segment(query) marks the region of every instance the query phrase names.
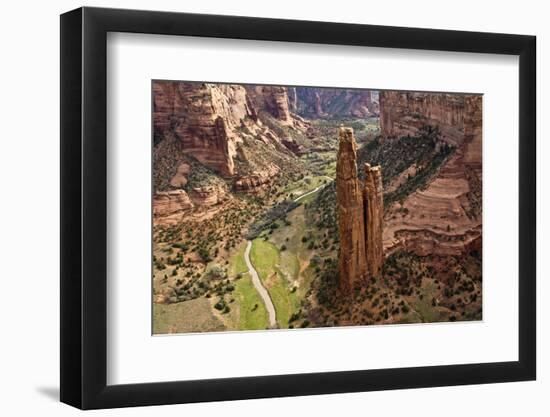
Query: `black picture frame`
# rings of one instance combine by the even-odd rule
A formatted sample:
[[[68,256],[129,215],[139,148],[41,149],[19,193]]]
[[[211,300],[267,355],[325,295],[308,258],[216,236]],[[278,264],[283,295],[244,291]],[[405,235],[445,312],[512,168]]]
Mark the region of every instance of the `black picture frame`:
[[[536,378],[536,75],[536,38],[532,36],[288,20],[83,7],[61,15],[61,338],[61,401],[82,409],[89,409],[322,394],[532,380]],[[107,386],[107,174],[106,49],[108,32],[121,32],[344,45],[516,55],[519,59],[519,295],[519,361],[506,362],[248,377]]]

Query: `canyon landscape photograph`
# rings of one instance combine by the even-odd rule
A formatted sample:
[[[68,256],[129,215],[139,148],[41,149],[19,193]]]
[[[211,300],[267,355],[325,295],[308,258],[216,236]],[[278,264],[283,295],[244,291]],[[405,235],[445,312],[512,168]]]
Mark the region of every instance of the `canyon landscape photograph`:
[[[474,321],[482,320],[482,94],[453,93],[153,80],[152,84],[153,230],[152,265],[152,334],[165,334]]]

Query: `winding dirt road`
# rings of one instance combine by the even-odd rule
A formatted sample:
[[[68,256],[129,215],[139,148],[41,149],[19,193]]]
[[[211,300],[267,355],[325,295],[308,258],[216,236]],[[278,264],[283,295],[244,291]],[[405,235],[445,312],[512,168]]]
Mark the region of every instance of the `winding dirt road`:
[[[250,253],[252,245],[252,241],[248,240],[244,255],[245,261],[246,264],[252,279],[253,284],[263,300],[267,310],[269,318],[269,324],[271,328],[276,328],[277,326],[275,309],[269,293],[267,289],[263,285],[256,270],[255,269],[250,259]],[[297,202],[301,199],[315,193],[329,184],[333,179],[329,177],[325,177],[330,180],[329,183],[323,184],[312,190],[294,199],[294,202]]]
[[[252,242],[248,239],[244,255],[246,264],[249,270],[252,280],[254,286],[260,295],[263,300],[267,310],[269,318],[269,323],[271,328],[276,328],[277,326],[275,309],[273,303],[267,290],[263,285],[259,277],[257,272],[252,264],[250,260],[250,251],[252,246]]]

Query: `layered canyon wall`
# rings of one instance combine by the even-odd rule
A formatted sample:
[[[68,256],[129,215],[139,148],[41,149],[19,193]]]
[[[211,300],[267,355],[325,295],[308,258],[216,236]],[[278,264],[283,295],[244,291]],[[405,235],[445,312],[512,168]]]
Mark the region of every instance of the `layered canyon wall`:
[[[481,112],[481,95],[410,92],[396,91],[379,91],[380,111],[380,123],[381,133],[384,138],[396,138],[409,135],[416,137],[424,126],[430,126],[439,128],[443,140],[452,145],[460,145],[464,139],[465,130],[469,129],[472,118],[478,117],[477,111]]]
[[[368,271],[371,277],[380,275],[383,259],[383,217],[384,213],[383,200],[383,192],[382,175],[380,166],[371,167],[370,164],[365,164],[364,168],[365,176],[363,194],[363,206],[365,222],[365,242]]]
[[[236,144],[239,140],[236,130],[245,119],[253,119],[255,114],[248,101],[245,88],[238,85],[215,85],[200,83],[168,82],[154,82],[153,87],[154,106],[153,119],[155,136],[160,140],[168,133],[174,134],[180,143],[182,152],[191,155],[206,166],[226,177],[234,175],[234,158],[236,151]]]
[[[243,131],[269,144],[282,144],[291,150],[297,147],[289,138],[280,138],[260,121],[258,113],[263,110],[282,125],[288,125],[304,130],[308,127],[302,119],[292,114],[289,109],[289,100],[286,87],[272,86],[243,86],[241,85],[158,81],[153,83],[153,118],[155,143],[173,133],[179,142],[182,152],[191,156],[220,175],[226,177],[231,177],[237,174],[234,161],[237,144],[242,141]]]
[[[470,94],[461,95],[449,94],[397,92],[393,91],[380,91],[380,121],[381,133],[385,140],[394,140],[402,136],[419,136],[426,125],[440,130],[439,140],[452,146],[454,151],[437,172],[428,184],[418,189],[400,203],[395,203],[385,212],[384,246],[386,255],[397,249],[404,249],[420,255],[459,255],[474,250],[481,250],[482,228],[482,96]]]
[[[363,89],[346,89],[299,87],[291,88],[291,100],[292,106],[300,115],[311,118],[342,117],[346,117],[365,118],[378,115],[378,103],[373,100],[372,91]]]
[[[221,177],[231,180],[236,191],[255,194],[266,188],[282,168],[272,161],[268,155],[275,156],[275,160],[288,160],[304,151],[303,147],[291,137],[280,133],[289,127],[304,133],[310,128],[308,123],[290,111],[287,87],[160,81],[154,81],[153,86],[153,116],[155,175],[155,191],[159,193],[154,199],[155,215],[159,221],[171,221],[192,207],[212,206],[213,201],[224,201],[225,191],[217,185],[190,189],[187,185],[190,159],[194,159]],[[264,121],[268,116],[270,124]]]

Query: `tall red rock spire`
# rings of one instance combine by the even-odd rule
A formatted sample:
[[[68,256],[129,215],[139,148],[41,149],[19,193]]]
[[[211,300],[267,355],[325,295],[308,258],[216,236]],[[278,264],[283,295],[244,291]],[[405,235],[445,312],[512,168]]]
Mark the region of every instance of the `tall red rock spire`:
[[[363,210],[363,194],[357,174],[356,156],[356,145],[352,129],[341,127],[339,133],[339,146],[336,175],[336,187],[339,218],[340,251],[339,260],[340,288],[344,293],[349,293],[355,283],[366,278],[367,267],[366,263],[364,217]]]
[[[368,163],[364,165],[365,179],[363,193],[364,200],[365,230],[365,238],[366,242],[365,246],[369,276],[374,277],[379,276],[383,260],[383,246],[382,242],[383,228],[383,191],[381,167],[377,166],[371,167]]]
[[[369,277],[378,275],[381,268],[383,257],[382,237],[383,221],[383,208],[381,171],[380,167],[371,167],[365,164],[365,185],[361,184],[357,172],[357,158],[356,145],[352,129],[341,127],[339,133],[339,147],[336,172],[336,186],[339,221],[340,250],[339,257],[339,282],[340,290],[348,295],[354,287],[361,284]]]

